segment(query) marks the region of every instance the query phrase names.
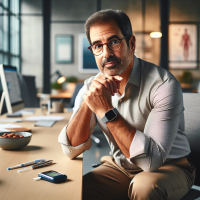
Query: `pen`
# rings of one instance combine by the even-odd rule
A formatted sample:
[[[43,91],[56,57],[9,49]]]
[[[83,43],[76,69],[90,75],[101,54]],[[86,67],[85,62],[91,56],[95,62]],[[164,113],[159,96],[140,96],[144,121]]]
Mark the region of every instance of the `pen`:
[[[53,160],[49,160],[47,161],[36,163],[36,164],[26,168],[19,170],[17,171],[19,172],[23,172],[27,171],[41,167],[44,167],[52,164]]]
[[[46,161],[46,159],[38,159],[40,160],[36,160],[24,163],[11,167],[7,168],[7,170],[15,169],[18,168],[30,165],[35,164],[42,161]]]

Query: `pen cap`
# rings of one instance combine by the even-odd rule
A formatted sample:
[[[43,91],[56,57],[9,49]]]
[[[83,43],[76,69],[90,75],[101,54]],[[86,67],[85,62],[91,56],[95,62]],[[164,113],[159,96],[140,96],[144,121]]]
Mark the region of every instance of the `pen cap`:
[[[37,181],[41,179],[41,177],[35,177],[37,178],[32,178]]]
[[[34,168],[31,166],[29,167],[27,167],[19,170],[16,172],[20,173],[32,170]]]

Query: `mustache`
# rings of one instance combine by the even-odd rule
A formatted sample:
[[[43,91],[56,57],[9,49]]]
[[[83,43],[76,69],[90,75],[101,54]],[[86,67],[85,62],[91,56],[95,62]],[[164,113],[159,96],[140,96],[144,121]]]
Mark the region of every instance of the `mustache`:
[[[121,63],[121,59],[117,57],[113,56],[108,57],[110,58],[104,58],[101,63],[101,66],[104,67],[107,62],[112,62],[113,61],[119,63]]]

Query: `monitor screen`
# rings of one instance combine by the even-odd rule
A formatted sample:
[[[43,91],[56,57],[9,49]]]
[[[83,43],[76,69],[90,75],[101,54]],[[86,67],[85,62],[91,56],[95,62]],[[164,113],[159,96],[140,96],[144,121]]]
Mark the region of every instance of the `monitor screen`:
[[[6,81],[9,95],[11,104],[13,105],[19,103],[17,102],[22,102],[22,100],[20,88],[19,82],[18,80],[16,68],[7,67],[7,66],[5,67],[4,65],[4,69],[5,77]]]
[[[97,66],[94,55],[92,54],[88,48],[90,45],[87,39],[85,34],[79,34],[79,72],[82,73],[94,73],[96,74],[100,72]]]
[[[1,82],[3,89],[0,106],[0,112],[2,109],[2,107],[4,99],[5,99],[7,110],[8,113],[11,114],[24,108],[24,105],[22,97],[20,85],[19,81],[16,67],[14,67],[0,64],[0,74]]]

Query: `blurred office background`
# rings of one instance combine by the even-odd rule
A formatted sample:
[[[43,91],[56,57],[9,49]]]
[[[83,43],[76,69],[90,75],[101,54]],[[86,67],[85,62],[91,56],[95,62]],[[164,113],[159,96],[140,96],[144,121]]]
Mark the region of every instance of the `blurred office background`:
[[[90,15],[99,10],[109,8],[122,10],[130,17],[133,31],[136,37],[136,55],[150,62],[154,63],[171,71],[180,81],[184,90],[191,92],[197,92],[200,78],[199,60],[200,56],[199,45],[200,47],[200,14],[199,10],[200,6],[200,1],[196,0],[112,0],[14,0],[0,0],[0,63],[16,66],[21,74],[35,77],[35,83],[38,92],[47,92],[51,93],[51,84],[58,78],[50,76],[58,71],[67,78],[71,77],[75,77],[77,82],[81,82],[96,73],[84,73],[79,70],[81,45],[79,40],[80,34],[84,34],[84,23]],[[94,144],[88,155],[85,152],[84,163],[84,173],[92,169],[91,162],[98,163],[101,156],[109,153],[109,147],[103,135],[97,130],[95,134],[101,141],[100,146]],[[71,56],[70,61],[59,62],[56,56],[58,52],[56,40],[58,36],[70,36],[71,40],[71,48],[63,47]],[[184,54],[184,43],[181,35],[184,35],[186,29],[191,40],[185,39],[188,46],[189,55]],[[162,33],[162,37],[154,38],[149,35],[153,32],[158,32]],[[65,59],[69,57],[62,54]]]

